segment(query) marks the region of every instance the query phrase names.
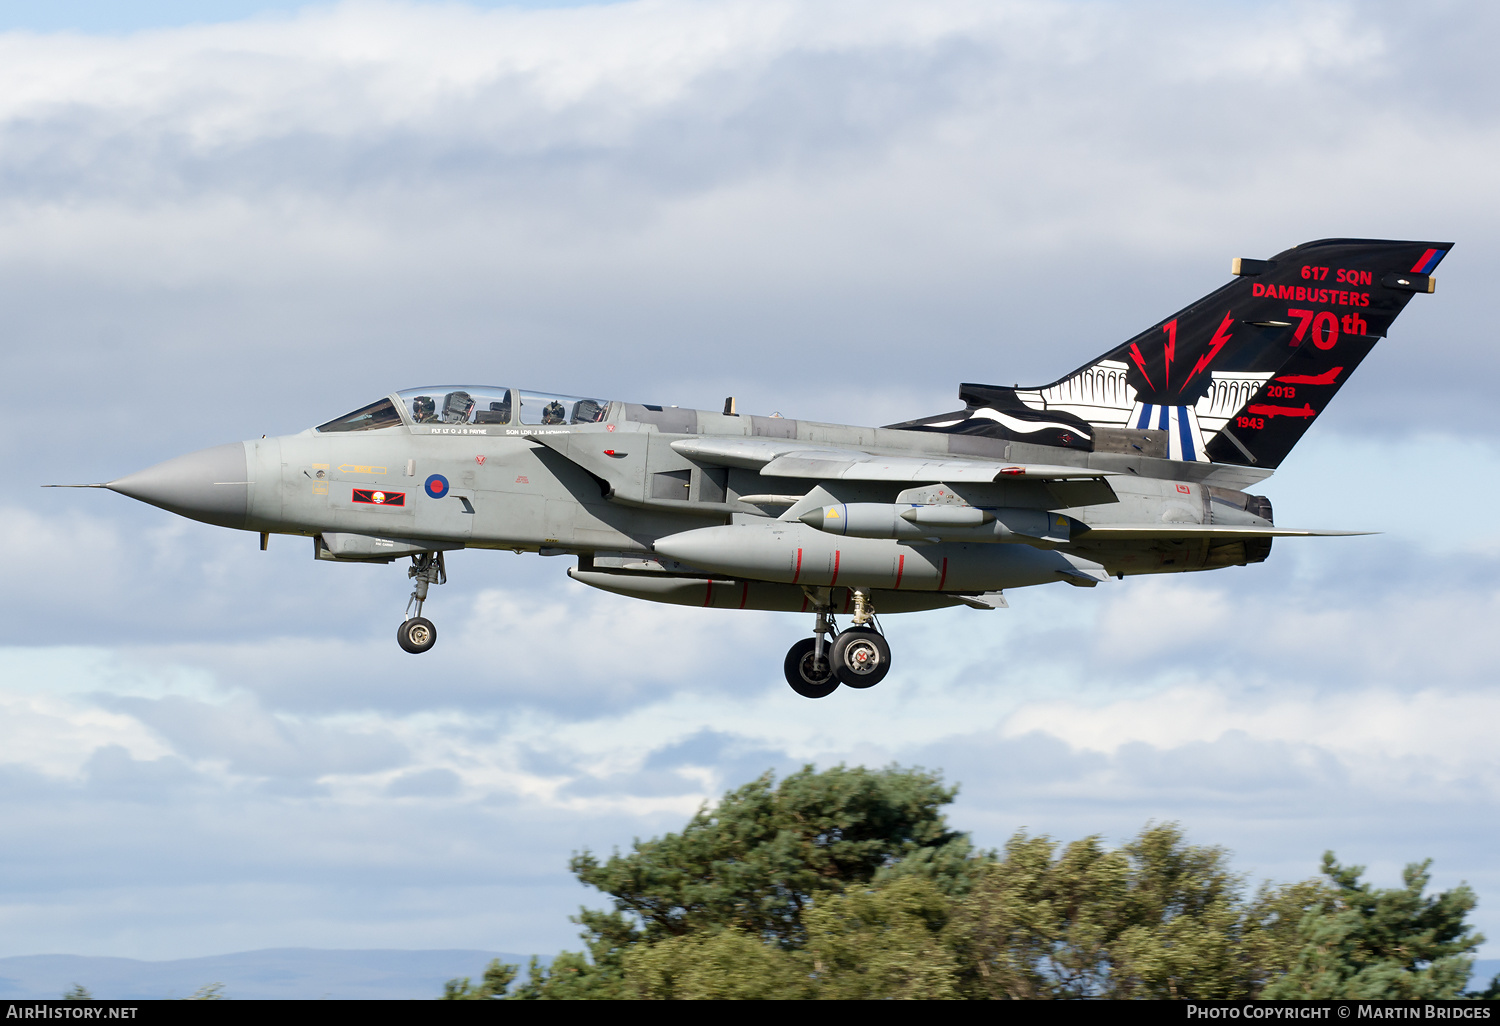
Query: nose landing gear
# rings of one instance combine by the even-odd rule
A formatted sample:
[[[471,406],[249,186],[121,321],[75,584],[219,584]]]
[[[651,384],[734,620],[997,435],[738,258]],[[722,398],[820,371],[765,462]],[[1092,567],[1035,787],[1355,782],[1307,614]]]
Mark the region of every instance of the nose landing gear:
[[[789,649],[784,665],[786,679],[794,691],[806,698],[822,698],[832,693],[841,684],[858,689],[873,687],[885,677],[890,667],[891,655],[888,643],[872,624],[874,613],[867,590],[855,588],[853,623],[847,630],[837,634],[829,645],[824,636],[835,631],[831,610],[831,591],[808,589],[815,611],[814,637],[800,640]]]
[[[397,635],[398,643],[403,650],[413,654],[421,654],[431,649],[435,644],[437,637],[435,624],[420,615],[431,583],[446,584],[446,572],[443,552],[437,551],[412,556],[412,566],[408,571],[408,576],[416,582],[408,604],[406,617],[398,628]]]
[[[402,649],[413,654],[420,654],[429,650],[436,644],[436,627],[430,620],[422,617],[412,617],[402,622],[398,628],[397,639]]]

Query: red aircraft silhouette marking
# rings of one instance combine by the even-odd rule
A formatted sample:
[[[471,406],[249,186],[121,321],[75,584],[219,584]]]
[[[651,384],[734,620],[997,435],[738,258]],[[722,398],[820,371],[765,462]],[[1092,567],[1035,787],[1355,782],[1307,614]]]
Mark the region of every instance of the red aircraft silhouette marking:
[[[1247,413],[1266,417],[1285,416],[1303,418],[1313,418],[1318,414],[1308,403],[1301,408],[1265,405],[1256,404],[1247,407]]]
[[[1290,384],[1329,385],[1336,383],[1338,376],[1342,371],[1343,367],[1335,367],[1320,375],[1287,375],[1275,377],[1275,381]]]

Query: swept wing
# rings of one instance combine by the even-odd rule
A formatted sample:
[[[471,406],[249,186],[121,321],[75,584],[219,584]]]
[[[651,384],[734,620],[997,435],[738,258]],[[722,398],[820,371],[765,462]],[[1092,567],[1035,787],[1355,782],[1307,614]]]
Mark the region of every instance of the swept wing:
[[[923,455],[882,455],[854,449],[832,448],[808,442],[749,438],[730,439],[697,437],[672,441],[671,448],[689,458],[703,462],[755,470],[764,476],[824,480],[925,483],[992,483],[1014,479],[1047,480],[1095,480],[1113,476],[1117,472],[1083,467],[1017,463],[979,459],[944,459]]]

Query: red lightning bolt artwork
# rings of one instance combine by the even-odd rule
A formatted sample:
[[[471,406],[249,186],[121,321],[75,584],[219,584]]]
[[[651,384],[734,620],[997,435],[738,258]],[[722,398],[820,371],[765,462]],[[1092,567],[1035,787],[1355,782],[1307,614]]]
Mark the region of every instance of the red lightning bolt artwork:
[[[1132,358],[1141,372],[1149,387],[1154,391],[1155,387],[1149,376],[1145,366],[1145,361],[1137,345],[1132,343],[1130,349]]]
[[[1177,322],[1175,318],[1163,326],[1163,330],[1167,333],[1168,338],[1165,344],[1165,357],[1164,390],[1170,391],[1170,372],[1175,353],[1175,346],[1177,326]]]
[[[1232,323],[1232,312],[1227,312],[1223,320],[1211,340],[1209,350],[1198,361],[1183,383],[1184,387],[1198,373],[1205,369],[1218,353],[1231,339],[1229,328]]]

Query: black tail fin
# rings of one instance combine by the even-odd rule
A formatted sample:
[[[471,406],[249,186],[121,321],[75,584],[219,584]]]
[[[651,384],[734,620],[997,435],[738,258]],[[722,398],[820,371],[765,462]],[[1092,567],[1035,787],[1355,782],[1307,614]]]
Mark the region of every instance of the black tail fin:
[[[1102,451],[1140,449],[1144,440],[1157,456],[1276,468],[1416,292],[1433,291],[1432,272],[1451,247],[1449,243],[1332,239],[1306,243],[1266,260],[1234,260],[1236,279],[1053,384],[1033,389],[962,385],[965,412],[897,426],[921,430],[956,431]]]

